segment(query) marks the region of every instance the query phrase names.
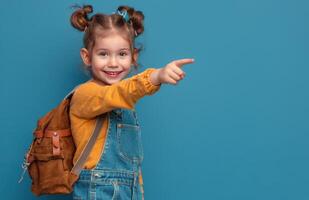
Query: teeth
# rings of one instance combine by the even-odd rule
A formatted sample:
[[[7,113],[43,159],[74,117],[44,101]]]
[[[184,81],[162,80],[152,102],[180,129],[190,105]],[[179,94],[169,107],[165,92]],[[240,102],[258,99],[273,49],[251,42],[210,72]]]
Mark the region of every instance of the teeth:
[[[105,71],[105,73],[106,73],[113,76],[117,75],[122,72],[111,72]]]

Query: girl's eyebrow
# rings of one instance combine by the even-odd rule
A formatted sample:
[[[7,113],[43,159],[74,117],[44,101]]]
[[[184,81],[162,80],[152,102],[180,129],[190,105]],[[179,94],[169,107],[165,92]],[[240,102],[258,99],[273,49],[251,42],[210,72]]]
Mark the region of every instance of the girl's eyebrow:
[[[101,50],[105,50],[109,51],[109,49],[101,48],[99,49],[97,49],[97,51]],[[120,48],[122,49],[118,49],[121,50],[129,50],[129,48]]]
[[[121,48],[123,49],[119,49],[122,50],[131,50],[128,48]]]

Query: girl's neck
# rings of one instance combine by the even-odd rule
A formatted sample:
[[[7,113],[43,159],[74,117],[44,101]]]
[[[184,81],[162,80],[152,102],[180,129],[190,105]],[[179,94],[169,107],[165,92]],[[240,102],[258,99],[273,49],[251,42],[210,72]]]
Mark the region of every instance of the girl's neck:
[[[108,85],[107,84],[99,80],[92,78],[86,82],[93,82],[100,85],[104,86]]]

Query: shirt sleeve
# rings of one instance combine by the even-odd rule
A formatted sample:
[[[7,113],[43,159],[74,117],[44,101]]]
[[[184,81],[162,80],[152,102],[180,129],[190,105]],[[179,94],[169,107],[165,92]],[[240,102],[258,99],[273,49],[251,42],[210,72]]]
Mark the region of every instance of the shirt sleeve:
[[[117,83],[110,85],[103,86],[96,83],[85,84],[75,90],[75,92],[71,100],[70,107],[70,112],[75,115],[82,118],[93,118],[97,116],[110,111],[117,108],[132,109],[134,108],[134,106],[139,99],[146,95],[151,95],[158,91],[162,84],[154,85],[150,80],[150,74],[157,69],[153,68],[149,68],[145,70],[145,71],[126,79],[122,80]]]

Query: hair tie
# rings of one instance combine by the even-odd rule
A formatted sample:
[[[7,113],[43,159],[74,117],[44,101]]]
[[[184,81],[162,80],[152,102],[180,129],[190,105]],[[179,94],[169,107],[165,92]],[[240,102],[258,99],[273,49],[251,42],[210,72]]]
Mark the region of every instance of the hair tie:
[[[115,13],[123,17],[124,20],[128,23],[130,19],[130,18],[126,10],[121,11],[117,9],[117,13]]]
[[[84,31],[85,33],[87,29],[89,25],[89,24],[91,21],[93,16],[97,14],[93,13],[86,13],[86,19],[90,19],[86,21],[88,22],[87,23],[84,29]]]
[[[116,13],[114,11],[113,14],[118,14],[118,15],[122,16],[122,17],[126,22],[127,23],[132,25],[132,20],[131,22],[130,17],[127,11],[125,10],[120,11],[120,9],[119,11],[118,8]],[[135,36],[137,36],[138,35],[135,29],[134,32]]]

